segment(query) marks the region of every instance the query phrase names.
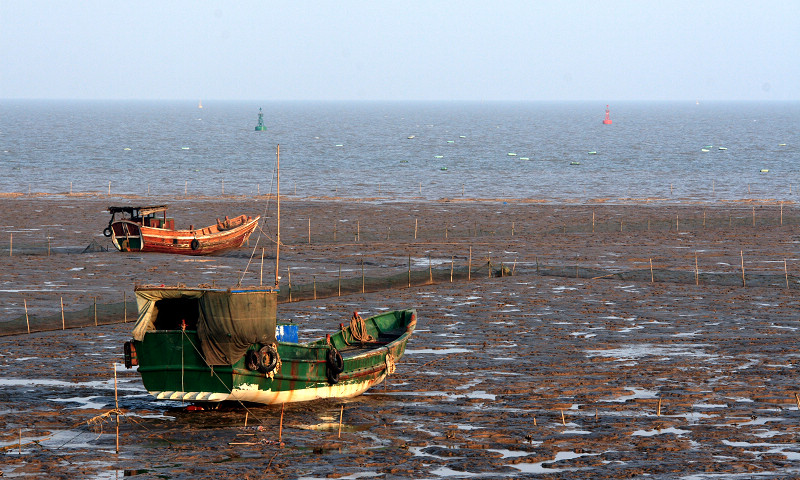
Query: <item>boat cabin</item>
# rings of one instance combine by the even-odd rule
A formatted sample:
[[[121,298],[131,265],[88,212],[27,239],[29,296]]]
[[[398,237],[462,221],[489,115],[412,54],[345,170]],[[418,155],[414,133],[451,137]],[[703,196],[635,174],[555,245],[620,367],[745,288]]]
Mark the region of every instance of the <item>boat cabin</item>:
[[[162,228],[169,230],[175,230],[174,222],[174,218],[168,217],[166,213],[167,207],[165,204],[160,206],[147,206],[143,207],[121,206],[123,207],[115,206],[108,207],[108,211],[112,214],[112,222],[117,213],[121,214],[123,218],[147,227]]]

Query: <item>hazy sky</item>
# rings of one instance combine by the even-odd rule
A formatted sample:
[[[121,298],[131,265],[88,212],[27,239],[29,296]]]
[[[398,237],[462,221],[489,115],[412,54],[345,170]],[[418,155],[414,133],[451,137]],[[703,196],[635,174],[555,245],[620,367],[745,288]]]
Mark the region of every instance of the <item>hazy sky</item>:
[[[144,1],[0,0],[0,98],[258,100],[583,100],[609,102],[623,100],[800,100],[800,0],[714,1],[535,1],[460,0],[284,1]]]

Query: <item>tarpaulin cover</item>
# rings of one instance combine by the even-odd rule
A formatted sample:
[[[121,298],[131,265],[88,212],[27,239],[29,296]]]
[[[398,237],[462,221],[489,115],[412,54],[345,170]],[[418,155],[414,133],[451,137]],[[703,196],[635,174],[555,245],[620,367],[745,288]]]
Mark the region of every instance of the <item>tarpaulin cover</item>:
[[[133,331],[134,339],[142,341],[147,331],[155,330],[155,321],[158,314],[156,302],[166,299],[197,299],[199,311],[197,330],[203,354],[209,365],[231,365],[240,359],[250,345],[254,343],[268,344],[275,341],[277,306],[277,291],[270,289],[240,290],[233,291],[202,289],[156,288],[136,290],[139,315]]]

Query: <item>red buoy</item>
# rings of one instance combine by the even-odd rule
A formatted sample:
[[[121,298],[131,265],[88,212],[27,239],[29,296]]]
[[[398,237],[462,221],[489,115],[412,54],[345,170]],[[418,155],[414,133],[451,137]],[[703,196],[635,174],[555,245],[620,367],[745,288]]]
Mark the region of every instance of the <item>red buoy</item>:
[[[603,119],[603,124],[607,124],[608,125],[612,124],[612,120],[610,118],[610,112],[608,104],[606,107],[605,116],[604,121]]]

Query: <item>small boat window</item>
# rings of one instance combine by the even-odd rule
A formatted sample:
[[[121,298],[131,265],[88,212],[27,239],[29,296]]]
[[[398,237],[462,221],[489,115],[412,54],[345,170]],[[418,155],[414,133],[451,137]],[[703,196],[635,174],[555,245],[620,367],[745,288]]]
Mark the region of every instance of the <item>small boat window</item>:
[[[185,322],[187,330],[196,330],[199,316],[199,303],[198,299],[177,298],[178,299],[166,299],[158,300],[155,305],[157,312],[154,326],[156,330],[180,330],[182,321]]]

